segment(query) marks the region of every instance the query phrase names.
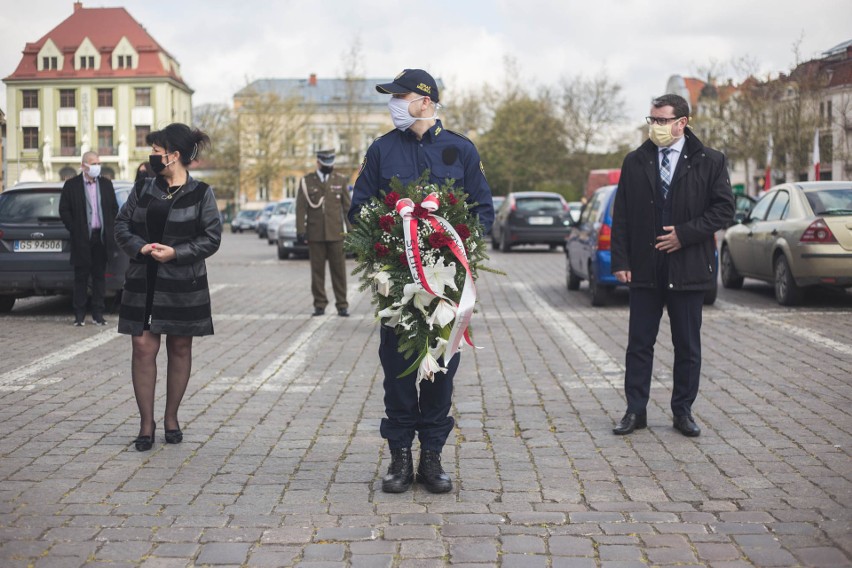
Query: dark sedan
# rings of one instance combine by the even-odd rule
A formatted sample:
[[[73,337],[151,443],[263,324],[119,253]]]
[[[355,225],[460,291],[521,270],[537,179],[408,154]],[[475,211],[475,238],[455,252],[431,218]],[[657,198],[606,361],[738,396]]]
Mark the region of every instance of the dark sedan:
[[[73,289],[74,272],[70,260],[70,235],[60,219],[58,209],[63,182],[40,182],[20,184],[0,193],[0,312],[10,312],[17,298],[38,295],[70,294]],[[106,288],[108,297],[118,294],[122,288],[129,258],[116,247],[116,252],[108,261],[106,272]],[[132,182],[113,181],[119,208],[125,202],[132,187]]]
[[[549,192],[515,192],[507,195],[505,200],[497,211],[491,233],[492,247],[508,253],[515,246],[529,244],[548,244],[551,250],[564,245],[566,236],[572,223],[568,204],[560,194]]]

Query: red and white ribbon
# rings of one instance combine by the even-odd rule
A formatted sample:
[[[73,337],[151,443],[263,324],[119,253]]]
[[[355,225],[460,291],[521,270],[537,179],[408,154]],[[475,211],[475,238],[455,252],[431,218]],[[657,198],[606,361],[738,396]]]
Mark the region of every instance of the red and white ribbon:
[[[430,212],[425,219],[435,232],[447,235],[452,239],[448,247],[465,269],[465,280],[460,299],[457,305],[440,292],[435,291],[438,287],[430,283],[424,270],[417,237],[418,218],[413,215],[415,205],[412,200],[405,198],[397,202],[396,209],[402,218],[406,256],[413,281],[430,294],[450,302],[456,309],[456,315],[448,342],[446,351],[449,355],[443,360],[448,361],[458,351],[462,338],[473,347],[468,331],[470,321],[476,301],[476,291],[463,242],[453,226],[445,219],[433,213],[439,209],[439,201],[437,193],[431,193],[419,205]]]

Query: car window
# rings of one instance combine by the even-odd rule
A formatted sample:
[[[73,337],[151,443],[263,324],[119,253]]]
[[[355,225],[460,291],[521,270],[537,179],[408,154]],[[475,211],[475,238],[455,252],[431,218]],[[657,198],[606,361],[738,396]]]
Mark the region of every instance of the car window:
[[[549,211],[556,212],[563,212],[563,205],[561,200],[557,198],[540,197],[516,198],[516,207],[518,211],[525,212]]]
[[[580,223],[584,224],[589,222],[590,217],[595,203],[598,199],[598,195],[595,193],[590,201],[585,204],[582,210],[580,219]]]
[[[837,189],[830,189],[806,192],[806,197],[813,210],[816,215],[837,214],[848,214],[852,213],[852,188],[841,188]]]
[[[0,194],[0,223],[36,223],[40,221],[60,221],[59,210],[60,192],[16,191]]]
[[[117,188],[115,191],[116,198],[118,207],[120,208],[123,206],[127,199],[132,188]]]
[[[787,191],[779,190],[776,197],[768,211],[766,218],[767,221],[775,221],[785,219],[789,204],[789,194]]]
[[[597,192],[594,197],[593,201],[590,208],[590,218],[591,222],[598,222],[601,216],[601,212],[604,206],[606,192]]]
[[[764,195],[754,206],[749,216],[749,220],[763,220],[775,196],[776,192],[772,192]]]

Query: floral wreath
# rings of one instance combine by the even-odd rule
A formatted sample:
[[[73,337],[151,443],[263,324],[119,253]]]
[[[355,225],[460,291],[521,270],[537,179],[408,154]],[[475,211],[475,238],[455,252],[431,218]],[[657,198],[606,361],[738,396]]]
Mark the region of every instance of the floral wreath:
[[[473,347],[469,325],[476,301],[475,281],[480,270],[495,272],[482,264],[488,257],[481,223],[471,210],[477,203],[467,203],[467,196],[454,186],[454,180],[449,180],[442,186],[428,182],[429,174],[427,170],[421,178],[404,186],[397,178],[391,180],[390,191],[365,203],[356,217],[356,223],[345,239],[345,249],[356,254],[357,266],[351,274],[360,275],[362,291],[371,286],[377,316],[383,324],[393,328],[399,339],[399,351],[406,359],[415,358],[411,366],[399,375],[403,377],[417,370],[417,383],[425,378],[433,382],[437,373],[447,371],[445,365],[465,342]]]

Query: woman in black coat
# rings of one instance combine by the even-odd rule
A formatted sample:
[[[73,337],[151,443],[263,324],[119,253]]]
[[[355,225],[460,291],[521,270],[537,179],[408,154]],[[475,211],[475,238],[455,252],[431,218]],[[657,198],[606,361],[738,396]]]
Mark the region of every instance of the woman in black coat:
[[[187,168],[197,157],[200,150],[209,146],[209,136],[182,124],[175,123],[147,135],[146,142],[152,146],[150,165],[156,177],[142,178],[136,185],[116,218],[115,229],[116,242],[130,257],[121,304],[118,332],[132,335],[132,379],[141,420],[139,435],[134,441],[137,451],[151,450],[155,432],[154,405],[157,370],[156,361],[162,334],[166,334],[166,346],[168,355],[166,408],[164,417],[165,439],[168,444],[183,441],[177,412],[190,378],[192,337],[214,334],[205,260],[219,249],[222,228],[218,209],[212,189],[206,184],[192,178]]]

